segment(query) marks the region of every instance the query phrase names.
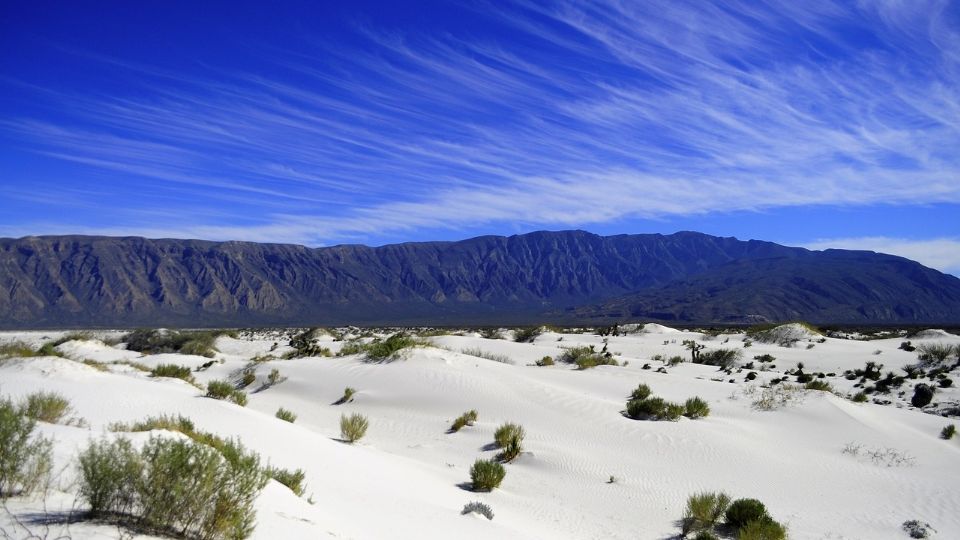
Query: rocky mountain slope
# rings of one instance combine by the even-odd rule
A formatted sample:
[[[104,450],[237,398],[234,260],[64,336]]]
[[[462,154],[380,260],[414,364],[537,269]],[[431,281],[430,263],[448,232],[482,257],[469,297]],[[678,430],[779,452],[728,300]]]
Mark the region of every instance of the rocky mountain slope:
[[[581,231],[539,232],[508,237],[486,236],[455,242],[408,243],[374,247],[351,245],[317,248],[294,245],[188,240],[71,236],[0,239],[0,326],[8,328],[68,326],[228,326],[300,324],[412,324],[515,323],[665,314],[664,319],[706,322],[746,316],[763,319],[802,318],[832,322],[960,322],[960,280],[901,258],[864,252],[816,252],[759,241],[742,241],[689,232],[670,234],[600,236]]]

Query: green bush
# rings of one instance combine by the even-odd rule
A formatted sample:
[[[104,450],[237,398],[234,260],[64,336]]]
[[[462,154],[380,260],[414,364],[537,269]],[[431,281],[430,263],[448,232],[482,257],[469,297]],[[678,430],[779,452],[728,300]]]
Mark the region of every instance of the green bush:
[[[93,442],[80,455],[80,495],[97,515],[115,517],[124,523],[160,533],[192,538],[233,540],[247,538],[254,529],[254,500],[267,481],[256,454],[249,453],[237,443],[230,442],[222,451],[192,441],[159,437],[152,437],[139,453],[132,450],[130,443],[121,438],[111,442]]]
[[[245,406],[247,402],[247,397],[245,393],[237,389],[230,383],[226,381],[221,381],[216,380],[208,382],[206,396],[220,400],[229,400],[241,406]]]
[[[267,386],[270,387],[274,386],[286,380],[286,377],[281,376],[279,369],[273,368],[268,375],[267,380]]]
[[[694,397],[687,399],[684,405],[684,416],[685,416],[691,419],[696,419],[708,416],[710,413],[710,409],[708,403],[700,397]]]
[[[514,341],[520,343],[532,343],[538,336],[542,334],[543,330],[542,325],[537,327],[518,328],[514,334]]]
[[[914,390],[914,394],[911,399],[911,404],[917,408],[921,408],[927,405],[931,402],[934,395],[934,388],[924,383],[920,383],[915,386]]]
[[[256,381],[256,375],[253,369],[248,369],[243,371],[241,379],[239,384],[240,388],[247,388]]]
[[[191,370],[189,367],[172,364],[159,364],[150,371],[150,377],[162,377],[177,378],[192,383],[194,381]]]
[[[366,359],[373,361],[385,361],[395,359],[399,356],[400,351],[409,348],[425,345],[425,341],[401,332],[394,334],[383,340],[376,340],[365,346]]]
[[[808,390],[812,390],[828,392],[832,392],[832,386],[828,382],[821,380],[815,380],[809,382],[805,384],[804,388]]]
[[[55,424],[60,422],[65,419],[72,409],[68,400],[60,394],[53,392],[45,392],[41,391],[28,395],[25,402],[22,406],[23,412],[27,417],[38,421]]]
[[[956,425],[950,424],[943,428],[940,434],[940,437],[945,440],[949,440],[953,438],[956,432]]]
[[[336,401],[335,404],[339,405],[351,402],[353,401],[353,396],[356,394],[357,390],[351,387],[346,387],[344,390],[343,396]]]
[[[283,420],[287,422],[293,423],[297,420],[297,415],[291,411],[281,407],[275,413],[276,418]]]
[[[42,345],[36,352],[36,356],[50,356],[63,357],[63,354],[57,350],[54,342],[47,342]]]
[[[470,472],[473,490],[476,491],[490,491],[500,486],[506,474],[505,468],[499,463],[491,460],[477,459],[471,468]]]
[[[170,330],[138,329],[124,336],[123,340],[127,345],[127,349],[147,354],[174,353],[196,355],[211,358],[215,356],[216,350],[214,344],[217,337],[229,333],[222,331],[208,331],[182,332]]]
[[[735,366],[742,357],[742,349],[722,349],[703,351],[698,354],[696,358],[695,363],[717,366],[724,368],[730,368]]]
[[[551,356],[545,356],[541,359],[536,361],[536,365],[540,367],[553,366],[555,363]]]
[[[81,499],[86,500],[95,516],[118,515],[133,515],[139,513],[139,498],[137,489],[143,472],[144,466],[139,453],[134,449],[130,441],[123,437],[110,442],[105,439],[93,442],[79,454],[78,466],[81,479],[79,493]]]
[[[501,450],[497,458],[504,462],[510,462],[520,455],[523,450],[522,443],[525,436],[525,432],[521,425],[510,423],[505,423],[496,430],[494,435],[495,443]]]
[[[739,529],[738,533],[737,540],[787,540],[786,531],[785,527],[768,516],[763,517],[749,522]]]
[[[0,499],[12,496],[29,494],[46,483],[49,478],[52,465],[52,442],[34,433],[36,421],[25,414],[23,408],[15,405],[8,399],[0,399]]]
[[[684,414],[685,408],[683,404],[668,402],[662,415],[654,419],[661,420],[676,421]]]
[[[666,411],[667,403],[662,398],[656,397],[648,397],[650,398],[639,400],[631,400],[627,402],[626,411],[628,417],[636,420],[662,417]]]
[[[851,398],[852,401],[858,403],[868,402],[868,397],[866,393],[862,391],[860,391]]]
[[[685,535],[692,531],[710,529],[717,525],[720,519],[726,511],[731,501],[730,497],[724,493],[704,492],[692,495],[688,498],[685,512],[681,523]]]
[[[765,505],[757,499],[744,498],[734,501],[727,509],[725,513],[726,524],[738,529],[753,521],[757,521],[767,516],[767,511]]]
[[[630,396],[630,400],[644,400],[651,396],[652,390],[648,385],[641,383],[638,387],[631,392]]]
[[[353,443],[359,440],[365,435],[369,425],[367,418],[360,414],[355,413],[349,416],[345,415],[341,415],[340,425],[341,433],[341,437],[345,442]]]
[[[691,540],[720,540],[717,536],[711,532],[706,530],[702,530],[697,533]]]
[[[29,345],[21,341],[8,342],[0,345],[0,358],[25,358],[39,356],[38,352]]]
[[[305,478],[305,473],[302,469],[290,470],[271,467],[267,467],[264,472],[268,477],[282,484],[288,488],[299,497],[302,497],[306,490],[306,486],[304,482]]]
[[[456,432],[464,427],[473,425],[476,421],[478,417],[478,414],[476,410],[470,410],[459,416],[451,425],[450,432]]]

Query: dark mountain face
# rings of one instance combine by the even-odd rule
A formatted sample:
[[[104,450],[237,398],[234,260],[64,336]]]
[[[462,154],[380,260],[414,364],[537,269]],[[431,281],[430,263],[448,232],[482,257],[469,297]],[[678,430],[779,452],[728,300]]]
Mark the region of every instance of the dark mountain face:
[[[0,326],[8,328],[70,326],[215,326],[335,324],[421,324],[512,323],[631,316],[635,312],[662,312],[678,319],[705,322],[757,315],[774,320],[787,313],[810,313],[809,320],[823,320],[842,315],[858,322],[960,321],[960,281],[901,258],[862,252],[815,252],[768,243],[697,234],[599,236],[580,231],[534,233],[508,237],[485,236],[462,241],[396,244],[375,248],[349,245],[315,249],[295,245],[68,236],[0,240]],[[611,303],[592,308],[582,307],[620,297]]]

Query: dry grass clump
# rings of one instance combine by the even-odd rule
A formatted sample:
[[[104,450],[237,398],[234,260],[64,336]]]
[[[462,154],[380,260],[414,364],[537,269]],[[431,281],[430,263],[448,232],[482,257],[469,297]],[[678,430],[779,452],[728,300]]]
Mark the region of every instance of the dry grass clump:
[[[522,444],[525,434],[523,427],[517,424],[509,423],[504,423],[495,431],[494,438],[496,446],[502,450],[497,456],[500,461],[509,462],[513,460],[521,454],[523,450]]]
[[[220,400],[228,400],[241,406],[245,406],[247,402],[247,395],[242,391],[237,389],[234,385],[227,381],[221,381],[215,380],[208,383],[207,388],[206,397],[209,397]]]
[[[491,491],[501,485],[506,473],[505,468],[498,462],[491,460],[477,459],[471,468],[470,472],[473,490],[476,491]]]
[[[453,423],[450,428],[449,432],[454,433],[467,426],[471,426],[478,420],[478,412],[475,410],[470,410],[459,416]]]
[[[361,439],[366,433],[370,423],[366,417],[358,413],[348,415],[341,415],[340,425],[341,433],[341,438],[345,441],[351,444]]]

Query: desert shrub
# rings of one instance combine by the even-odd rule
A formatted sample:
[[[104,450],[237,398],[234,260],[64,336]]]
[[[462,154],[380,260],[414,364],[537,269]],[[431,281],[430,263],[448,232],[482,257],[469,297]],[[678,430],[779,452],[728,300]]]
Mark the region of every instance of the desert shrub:
[[[339,356],[347,356],[359,354],[363,354],[366,350],[366,345],[358,340],[352,340],[343,344],[337,354]]]
[[[785,540],[787,536],[785,527],[768,516],[752,521],[745,524],[738,532],[737,540]]]
[[[357,392],[357,390],[351,387],[346,387],[344,390],[343,396],[333,403],[339,405],[345,404],[353,401],[353,397]]]
[[[742,357],[742,350],[738,349],[726,349],[722,348],[720,349],[701,351],[696,358],[695,363],[717,366],[726,369],[734,367]]]
[[[898,348],[905,351],[912,352],[916,350],[916,346],[915,348],[910,341],[905,341],[900,344]]]
[[[807,383],[804,387],[807,390],[815,390],[819,391],[832,392],[832,386],[828,382],[821,380],[815,380]]]
[[[230,383],[226,381],[221,381],[216,380],[208,382],[206,396],[220,400],[228,400],[241,406],[245,406],[247,402],[247,398],[246,394],[236,388]]]
[[[42,391],[33,393],[27,396],[26,400],[22,406],[22,411],[27,417],[38,421],[55,424],[60,422],[65,419],[72,409],[68,400],[60,394],[53,392],[46,392]]]
[[[514,334],[514,341],[520,343],[532,343],[537,337],[543,333],[543,326],[538,326],[536,327],[518,328]]]
[[[954,348],[952,345],[940,343],[926,343],[920,345],[916,348],[919,361],[922,367],[932,367],[937,366],[945,362],[954,352]]]
[[[467,426],[472,426],[479,416],[476,410],[470,410],[459,416],[451,425],[450,432],[456,432]]]
[[[853,402],[860,403],[866,402],[868,401],[868,397],[866,393],[862,391],[856,394],[851,398]]]
[[[123,437],[110,442],[105,439],[93,442],[79,454],[78,465],[80,476],[79,498],[87,501],[94,516],[119,515],[135,514],[140,511],[138,507],[139,501],[137,488],[143,472],[144,466],[139,454],[133,447],[130,441]]]
[[[493,520],[494,514],[489,505],[481,502],[470,502],[464,506],[461,512],[462,515],[466,515],[472,513],[477,513],[484,516],[489,520]]]
[[[657,418],[663,415],[666,409],[667,404],[662,398],[656,397],[650,397],[646,399],[634,399],[627,402],[626,411],[627,416],[633,419],[640,419]]]
[[[279,370],[273,367],[267,377],[267,380],[264,386],[265,388],[269,388],[283,382],[288,378],[282,376]]]
[[[692,531],[713,528],[726,511],[730,503],[730,497],[724,493],[705,492],[691,495],[688,499],[682,523],[685,535]]]
[[[487,339],[504,339],[503,332],[498,328],[485,328],[480,330],[480,334],[482,338]]]
[[[677,421],[684,414],[685,410],[684,404],[668,402],[662,415],[655,419],[659,420]]]
[[[256,375],[253,369],[247,369],[243,371],[239,384],[240,388],[244,388],[248,387],[256,381]]]
[[[57,350],[54,342],[48,342],[41,345],[37,350],[35,356],[53,356],[62,357],[63,355],[61,352]]]
[[[753,521],[757,521],[767,516],[767,511],[765,505],[759,500],[748,498],[742,498],[731,503],[725,512],[725,520],[727,524],[738,529]]]
[[[596,352],[594,346],[578,346],[565,349],[563,353],[557,357],[558,362],[576,364],[581,370],[602,365],[619,365],[610,352]]]
[[[187,338],[177,350],[180,354],[203,356],[209,358],[213,358],[217,352],[214,344],[216,339],[219,334],[212,332],[191,332],[185,333],[181,336]]]
[[[648,385],[642,383],[630,393],[630,400],[642,400],[646,399],[650,396],[652,391]]]
[[[676,355],[669,358],[664,361],[667,366],[672,367],[684,362],[683,356]]]
[[[402,350],[427,344],[424,340],[416,338],[405,333],[400,332],[392,335],[383,340],[376,340],[368,344],[364,347],[367,359],[373,361],[385,361],[397,358]]]
[[[769,388],[765,388],[760,391],[760,395],[755,397],[751,404],[755,408],[759,410],[770,411],[784,407],[802,399],[802,387],[790,384],[783,383]],[[750,386],[748,393],[755,395],[756,388]]]
[[[38,352],[27,344],[21,341],[8,342],[0,345],[0,358],[25,358],[38,356]]]
[[[916,407],[921,408],[929,404],[932,400],[934,393],[934,388],[924,383],[920,383],[915,386],[913,395],[911,399],[911,404]]]
[[[902,523],[902,528],[911,538],[920,539],[928,538],[932,529],[931,524],[922,522],[918,520],[909,520]]]
[[[305,357],[329,357],[333,355],[330,349],[322,346],[317,342],[317,338],[325,331],[319,328],[311,328],[291,338],[289,345],[295,349],[284,356],[284,358],[289,359]]]
[[[522,443],[525,436],[525,432],[521,425],[510,423],[505,423],[498,428],[495,432],[494,437],[496,445],[501,449],[498,459],[505,462],[509,462],[518,457],[523,450]]]
[[[554,359],[550,356],[545,356],[541,359],[536,361],[536,365],[540,367],[551,366],[555,364]]]
[[[938,383],[941,388],[948,388],[952,386],[953,384],[953,380],[947,377],[940,379]]]
[[[192,371],[189,367],[172,364],[160,364],[150,370],[150,377],[162,377],[177,378],[192,383],[193,381]]]
[[[269,466],[264,469],[265,475],[290,489],[297,497],[302,497],[306,490],[305,479],[305,475],[304,471],[300,469],[292,470],[285,469]]]
[[[491,460],[477,459],[471,468],[470,473],[472,485],[474,491],[490,491],[500,486],[506,474],[505,468],[500,463]]]
[[[345,442],[353,443],[361,439],[366,433],[369,426],[369,422],[366,417],[358,413],[354,413],[349,416],[345,415],[341,415],[340,425],[341,437]]]
[[[512,362],[509,356],[502,354],[488,352],[476,347],[472,348],[465,348],[461,350],[461,353],[466,355],[473,356],[497,362],[502,363],[511,364]]]
[[[232,443],[223,451],[187,440],[152,437],[139,453],[132,450],[130,443],[121,438],[111,442],[93,442],[80,455],[80,493],[97,515],[114,517],[126,523],[161,533],[193,538],[234,540],[248,537],[254,529],[254,500],[267,481],[256,455],[248,452],[237,443]]]
[[[0,399],[0,499],[16,495],[26,495],[40,487],[48,480],[52,466],[52,442],[34,433],[36,426],[36,421],[25,414],[23,407],[18,407],[8,399]]]
[[[752,357],[757,361],[764,363],[773,363],[776,359],[775,357],[769,354],[762,354],[764,355],[759,355]]]
[[[692,540],[719,540],[719,538],[713,533],[707,530],[700,530],[696,535],[692,537]]]
[[[708,403],[700,397],[693,397],[688,399],[687,399],[684,405],[684,416],[693,419],[709,416],[710,410]]]
[[[286,409],[282,407],[279,407],[275,414],[276,418],[283,420],[290,423],[294,423],[297,419],[297,415],[291,411]]]
[[[945,440],[949,440],[953,438],[956,432],[956,425],[950,424],[943,428],[940,434],[940,437]]]

